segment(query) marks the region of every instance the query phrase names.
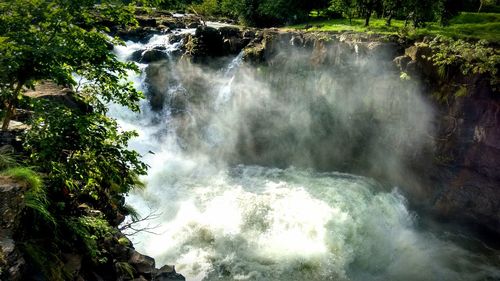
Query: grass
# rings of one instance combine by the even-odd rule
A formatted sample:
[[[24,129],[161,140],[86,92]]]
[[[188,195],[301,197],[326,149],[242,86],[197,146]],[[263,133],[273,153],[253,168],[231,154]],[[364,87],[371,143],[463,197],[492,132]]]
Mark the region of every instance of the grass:
[[[5,146],[4,147],[0,147],[0,171],[17,166],[18,164],[16,158],[16,157],[12,151],[10,151],[10,149]]]
[[[2,171],[1,174],[7,176],[11,177],[17,181],[26,183],[29,188],[25,194],[25,205],[30,208],[34,210],[42,218],[47,222],[54,224],[56,224],[55,218],[52,215],[48,209],[49,202],[47,198],[47,191],[39,174],[32,170],[31,168],[18,166]]]
[[[337,32],[348,31],[372,33],[381,34],[396,34],[401,33],[406,34],[411,37],[416,37],[428,35],[442,35],[454,38],[467,39],[484,39],[493,42],[500,42],[500,13],[466,13],[464,12],[450,20],[450,25],[443,27],[439,24],[434,22],[428,23],[425,27],[416,29],[409,26],[405,29],[403,20],[393,20],[390,27],[385,25],[385,19],[372,18],[368,27],[364,27],[364,19],[353,19],[351,24],[348,19],[314,20],[310,22],[290,26],[283,28],[288,30],[293,29],[313,31],[333,31]]]
[[[21,182],[25,182],[31,189],[35,189],[37,190],[41,188],[42,188],[42,182],[38,174],[31,169],[26,167],[14,167],[2,172],[3,175],[9,176]]]

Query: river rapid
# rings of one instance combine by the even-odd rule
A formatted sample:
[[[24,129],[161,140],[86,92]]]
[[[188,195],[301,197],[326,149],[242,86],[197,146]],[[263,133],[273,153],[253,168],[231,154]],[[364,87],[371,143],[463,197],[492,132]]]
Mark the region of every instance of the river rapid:
[[[413,177],[404,164],[406,159],[418,156],[432,131],[432,110],[421,96],[421,89],[416,81],[405,81],[381,58],[360,55],[355,45],[348,51],[338,47],[336,60],[332,65],[314,66],[305,52],[291,47],[280,50],[275,64],[258,66],[245,63],[240,55],[202,64],[193,64],[175,54],[181,43],[170,42],[171,35],[155,35],[145,44],[131,42],[114,48],[118,57],[126,61],[135,53],[161,46],[166,55],[164,61],[147,64],[138,63],[141,73],[129,77],[148,97],[141,102],[141,113],[134,113],[115,105],[110,105],[110,112],[124,130],[136,130],[140,135],[131,141],[130,147],[140,152],[150,169],[145,177],[146,189],[130,193],[126,203],[150,218],[137,227],[146,229],[130,237],[138,250],[155,258],[157,266],[175,264],[176,270],[190,280],[500,280],[500,254],[477,240],[437,228],[431,230],[421,227],[422,219],[410,209],[400,187],[356,174],[373,174],[389,180],[394,175],[412,181]]]

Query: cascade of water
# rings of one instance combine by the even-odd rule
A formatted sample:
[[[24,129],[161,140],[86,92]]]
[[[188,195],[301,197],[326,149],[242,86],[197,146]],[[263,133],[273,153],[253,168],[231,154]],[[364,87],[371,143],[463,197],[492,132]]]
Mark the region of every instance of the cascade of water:
[[[243,60],[243,52],[241,52],[238,56],[233,59],[227,68],[224,75],[224,78],[229,80],[220,88],[220,89],[216,99],[215,102],[215,107],[218,109],[221,105],[226,103],[230,100],[231,96],[231,87],[233,82],[235,78],[236,72],[238,68],[241,64]]]
[[[147,189],[130,194],[126,201],[144,215],[154,211],[157,217],[146,224],[158,226],[149,232],[141,232],[131,238],[140,250],[156,258],[157,264],[176,264],[176,269],[190,280],[481,280],[500,277],[498,253],[492,250],[481,255],[467,250],[439,234],[420,231],[416,225],[417,217],[408,210],[404,197],[395,189],[388,190],[369,178],[334,172],[323,173],[308,169],[288,167],[283,169],[272,167],[275,156],[287,163],[310,163],[315,150],[300,150],[312,141],[329,158],[343,158],[350,149],[359,154],[365,147],[351,145],[362,139],[371,139],[370,145],[376,149],[367,150],[364,159],[376,159],[370,164],[396,169],[399,159],[375,140],[381,135],[398,135],[397,144],[403,134],[406,141],[419,138],[428,119],[421,113],[426,111],[421,101],[410,94],[396,95],[388,89],[398,88],[390,73],[371,78],[372,71],[352,74],[365,76],[365,82],[358,80],[354,86],[350,75],[333,70],[312,69],[309,74],[302,70],[303,62],[292,56],[289,70],[256,69],[243,65],[241,53],[222,71],[173,61],[165,70],[176,75],[175,81],[165,91],[166,96],[180,86],[191,95],[184,113],[174,117],[168,110],[154,112],[146,99],[141,104],[142,112],[138,115],[112,105],[110,111],[124,129],[133,129],[139,132],[139,137],[131,141],[131,147],[143,154],[143,160],[151,167],[145,179]],[[170,51],[179,48],[160,35],[144,45],[130,42],[116,50],[120,58],[126,58],[135,51],[160,44]],[[245,164],[243,157],[230,158],[236,153],[266,160],[267,167]],[[387,109],[387,98],[392,104],[403,105],[401,111]],[[139,87],[145,88],[143,74],[133,79]],[[395,142],[388,137],[379,140],[393,147]],[[230,160],[222,159],[223,165],[213,160],[228,155]],[[296,154],[296,158],[287,159],[285,153]],[[418,141],[411,141],[410,148],[418,147]],[[378,125],[379,119],[390,124]],[[290,138],[299,145],[289,144]],[[164,122],[152,122],[155,118]]]

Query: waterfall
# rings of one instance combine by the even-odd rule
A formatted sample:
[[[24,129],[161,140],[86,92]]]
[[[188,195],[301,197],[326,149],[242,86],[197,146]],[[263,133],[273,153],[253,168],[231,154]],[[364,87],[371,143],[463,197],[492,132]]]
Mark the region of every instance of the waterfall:
[[[138,227],[147,229],[130,237],[136,248],[156,259],[157,266],[172,264],[189,280],[491,280],[500,278],[498,253],[473,240],[441,231],[429,231],[419,227],[420,218],[408,209],[406,200],[398,187],[384,185],[371,178],[350,174],[354,172],[406,175],[402,160],[424,147],[432,112],[418,94],[418,84],[404,84],[376,58],[362,58],[357,46],[350,62],[337,47],[336,64],[324,67],[308,66],[309,58],[297,49],[282,50],[282,60],[274,66],[256,67],[242,63],[242,54],[226,60],[226,66],[197,65],[170,57],[154,65],[140,64],[143,73],[129,78],[142,90],[156,92],[141,102],[141,113],[136,114],[115,105],[110,105],[110,112],[124,130],[135,130],[140,134],[130,144],[151,168],[145,177],[146,189],[132,192],[126,202],[137,209],[143,217],[153,213],[151,218]],[[154,36],[147,44],[129,42],[115,50],[120,58],[127,59],[135,52],[160,46],[170,55],[181,45],[169,42],[168,35]],[[153,98],[161,102],[155,110],[150,106]],[[457,242],[466,239],[468,247]]]

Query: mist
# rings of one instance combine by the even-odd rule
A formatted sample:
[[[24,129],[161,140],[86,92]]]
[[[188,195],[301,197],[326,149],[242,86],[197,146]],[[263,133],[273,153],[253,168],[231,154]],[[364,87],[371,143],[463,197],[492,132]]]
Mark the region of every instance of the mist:
[[[393,65],[387,62],[386,54],[361,54],[358,47],[342,43],[340,47],[329,48],[322,63],[316,63],[314,50],[289,46],[277,46],[278,51],[268,63],[257,66],[242,62],[238,56],[232,63],[237,67],[217,69],[221,62],[214,62],[214,66],[192,64],[185,60],[171,61],[150,65],[146,71],[150,97],[155,108],[173,115],[179,144],[190,155],[203,154],[222,165],[247,164],[286,168],[291,166],[326,171],[352,172],[392,180],[397,175],[406,175],[410,172],[406,168],[430,142],[433,131],[433,111],[420,93],[417,81],[403,81]]]
[[[137,248],[156,259],[157,265],[172,264],[189,280],[479,280],[500,275],[494,264],[498,262],[493,253],[477,255],[440,232],[427,232],[418,227],[419,217],[408,208],[407,198],[418,184],[410,168],[414,162],[421,162],[433,133],[433,109],[427,104],[417,80],[402,80],[389,58],[390,54],[383,48],[375,53],[364,43],[328,42],[306,48],[293,46],[287,41],[274,45],[272,54],[265,63],[255,64],[244,60],[244,55],[217,59],[201,64],[193,64],[188,59],[169,53],[165,61],[141,65],[142,74],[130,78],[147,93],[138,115],[116,106],[110,106],[110,112],[125,130],[136,130],[140,136],[130,142],[150,168],[144,180],[147,189],[130,194],[126,201],[143,215],[156,214],[140,226],[149,230],[130,236]],[[124,57],[138,46],[130,43],[116,52]],[[159,42],[157,36],[150,42]]]

